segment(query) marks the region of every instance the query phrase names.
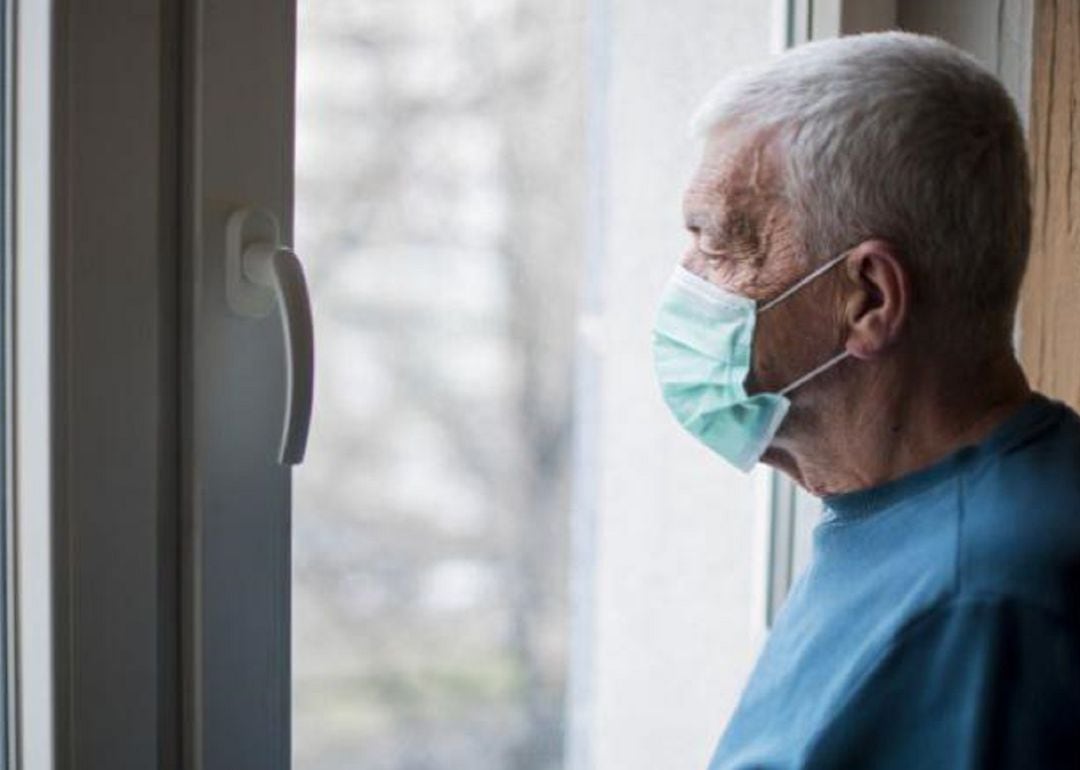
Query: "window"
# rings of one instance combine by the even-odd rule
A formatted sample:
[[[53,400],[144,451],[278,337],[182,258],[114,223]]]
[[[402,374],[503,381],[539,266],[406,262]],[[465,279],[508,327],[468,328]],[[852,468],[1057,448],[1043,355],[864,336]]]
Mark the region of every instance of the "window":
[[[19,768],[135,768],[612,770],[705,766],[778,606],[807,554],[814,502],[763,469],[747,478],[722,466],[668,417],[651,376],[650,328],[658,293],[684,246],[678,202],[699,150],[686,131],[688,115],[719,76],[796,40],[888,22],[986,42],[992,13],[981,7],[962,22],[926,2],[522,0],[144,0],[138,14],[100,5],[11,0],[15,87],[0,89],[14,101],[13,221],[0,226],[15,245],[0,327],[11,336],[10,399],[0,404],[10,437],[11,573],[15,692],[10,750]],[[270,246],[283,271],[299,253],[313,302],[317,357],[315,412],[304,466],[281,464],[280,441],[306,381],[294,334],[264,286],[255,313],[237,311],[236,280],[265,277],[229,258],[235,244]],[[301,308],[299,272],[280,294]],[[999,18],[1022,14],[1021,0],[1008,0]]]

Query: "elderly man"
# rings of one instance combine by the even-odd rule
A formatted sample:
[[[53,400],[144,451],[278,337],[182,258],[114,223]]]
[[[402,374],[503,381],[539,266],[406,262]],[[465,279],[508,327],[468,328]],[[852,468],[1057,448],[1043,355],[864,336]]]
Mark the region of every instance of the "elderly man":
[[[666,402],[686,429],[742,470],[764,460],[824,500],[810,567],[792,590],[710,765],[711,770],[763,768],[1080,768],[1080,420],[1071,409],[1031,392],[1011,348],[1015,308],[1029,248],[1029,183],[1023,136],[1013,104],[999,82],[963,52],[932,38],[890,32],[809,44],[726,82],[712,94],[697,119],[706,139],[702,162],[684,198],[690,244],[661,301],[654,339],[657,372]]]

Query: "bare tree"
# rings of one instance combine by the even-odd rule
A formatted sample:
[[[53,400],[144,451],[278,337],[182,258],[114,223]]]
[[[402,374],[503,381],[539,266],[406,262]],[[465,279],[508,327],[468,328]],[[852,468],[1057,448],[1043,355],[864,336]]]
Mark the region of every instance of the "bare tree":
[[[302,6],[298,235],[308,257],[321,349],[319,405],[308,464],[298,479],[296,525],[298,759],[302,770],[387,769],[553,770],[561,766],[565,647],[571,367],[582,236],[582,0],[372,0],[362,3],[320,0]]]

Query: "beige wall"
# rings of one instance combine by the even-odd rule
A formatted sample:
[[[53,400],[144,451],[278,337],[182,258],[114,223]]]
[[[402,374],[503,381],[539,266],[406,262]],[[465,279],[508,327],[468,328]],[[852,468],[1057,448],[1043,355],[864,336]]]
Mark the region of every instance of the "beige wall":
[[[1080,251],[1080,233],[1075,205],[1080,179],[1072,172],[1080,154],[1080,134],[1072,116],[1080,94],[1080,10],[1075,2],[1052,3],[1038,0],[1035,13],[1031,113],[1029,132],[1033,168],[1034,220],[1031,260],[1022,296],[1021,309],[1021,350],[1024,366],[1035,387],[1080,409]]]

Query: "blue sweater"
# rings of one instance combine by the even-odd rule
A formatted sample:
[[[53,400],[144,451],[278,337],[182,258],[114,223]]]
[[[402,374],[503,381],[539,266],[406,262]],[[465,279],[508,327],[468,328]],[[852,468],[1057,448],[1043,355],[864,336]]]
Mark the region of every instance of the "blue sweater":
[[[812,563],[793,588],[776,622],[737,709],[715,751],[709,770],[861,768],[867,770],[958,770],[966,768],[1080,769],[1080,417],[1066,406],[1036,394],[978,445],[964,448],[929,467],[878,487],[825,498],[825,515],[814,531]]]

